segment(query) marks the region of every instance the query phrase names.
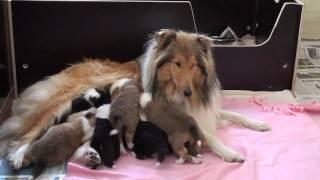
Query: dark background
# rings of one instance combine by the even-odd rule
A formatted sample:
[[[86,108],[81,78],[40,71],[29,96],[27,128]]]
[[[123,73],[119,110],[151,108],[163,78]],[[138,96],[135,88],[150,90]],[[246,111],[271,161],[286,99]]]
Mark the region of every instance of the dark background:
[[[124,7],[122,3],[118,3],[86,2],[77,3],[73,2],[31,2],[13,1],[12,5],[17,69],[17,78],[19,91],[45,76],[54,74],[58,72],[69,64],[78,61],[83,57],[106,57],[115,58],[121,61],[127,61],[140,55],[143,51],[143,45],[147,40],[148,34],[161,28],[176,28],[190,31],[194,31],[189,5],[184,3],[174,5],[169,3],[159,4],[153,4],[147,3],[143,4],[127,3]],[[193,0],[192,4],[198,32],[214,35],[218,35],[229,25],[239,37],[248,33],[257,37],[261,43],[265,41],[270,34],[282,6],[284,2],[293,2],[293,0],[282,0],[277,4],[272,0],[222,0],[200,1]],[[233,72],[224,72],[222,65],[228,66],[229,60],[218,64],[218,72],[223,75],[222,83],[226,89],[276,90],[291,89],[294,58],[286,59],[282,59],[268,65],[277,67],[282,65],[282,61],[290,61],[289,66],[290,73],[275,69],[275,74],[279,71],[280,75],[286,76],[274,86],[267,84],[278,77],[272,77],[261,84],[258,78],[266,78],[258,75],[256,79],[246,83],[246,79],[253,78],[251,74],[247,74],[239,81],[244,83],[228,82]],[[0,5],[0,96],[5,96],[8,92],[10,85],[8,74],[9,65],[6,60],[10,59],[8,52],[6,27],[4,6],[8,3],[1,0]],[[269,52],[263,49],[256,52],[257,56],[263,56],[273,52],[274,48],[267,47]],[[223,54],[225,50],[218,49],[220,62],[224,59]],[[296,17],[288,14],[294,22],[293,26],[297,26]],[[294,53],[294,47],[290,47],[290,54]],[[30,66],[26,69],[22,68],[24,63]],[[257,69],[255,64],[250,64],[253,69]],[[289,42],[297,41],[296,37]],[[248,64],[253,61],[248,59]],[[293,35],[297,33],[295,28]],[[112,34],[120,34],[113,37]],[[250,30],[246,29],[249,25]]]

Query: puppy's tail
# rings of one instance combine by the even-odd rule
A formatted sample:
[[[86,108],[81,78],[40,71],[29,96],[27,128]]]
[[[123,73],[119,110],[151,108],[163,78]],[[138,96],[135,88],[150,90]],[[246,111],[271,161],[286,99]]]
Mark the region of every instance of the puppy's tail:
[[[204,138],[203,139],[203,135],[201,131],[197,125],[194,124],[189,127],[189,131],[192,137],[197,145],[200,147],[202,146],[202,142]]]
[[[145,92],[141,95],[140,100],[140,107],[144,109],[148,104],[148,103],[152,101],[152,94],[148,92]]]

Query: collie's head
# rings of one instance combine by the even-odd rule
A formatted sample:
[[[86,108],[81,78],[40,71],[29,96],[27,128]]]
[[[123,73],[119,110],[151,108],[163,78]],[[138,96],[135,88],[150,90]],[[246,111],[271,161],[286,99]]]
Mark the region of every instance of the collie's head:
[[[216,77],[215,66],[211,51],[212,41],[210,37],[200,34],[165,29],[154,33],[148,44],[146,52],[143,57],[142,62],[142,83],[144,91],[152,93],[153,96],[162,96],[170,102],[181,104],[188,104],[192,106],[205,106],[209,104],[211,100],[210,96],[215,89],[219,89],[219,84]]]

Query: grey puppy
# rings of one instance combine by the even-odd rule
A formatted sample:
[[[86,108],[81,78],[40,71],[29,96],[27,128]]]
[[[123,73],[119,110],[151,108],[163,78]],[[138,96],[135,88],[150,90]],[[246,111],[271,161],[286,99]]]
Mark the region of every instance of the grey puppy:
[[[133,139],[137,126],[139,122],[139,105],[140,99],[139,88],[135,81],[130,79],[125,78],[114,82],[110,88],[111,100],[112,100],[110,110],[110,114],[109,118],[111,125],[116,131],[112,130],[110,135],[119,131],[120,136],[122,138],[124,132],[124,137],[129,149],[133,148]],[[122,153],[125,151],[123,146],[122,139],[120,138],[121,148]],[[125,127],[125,133],[123,130]]]

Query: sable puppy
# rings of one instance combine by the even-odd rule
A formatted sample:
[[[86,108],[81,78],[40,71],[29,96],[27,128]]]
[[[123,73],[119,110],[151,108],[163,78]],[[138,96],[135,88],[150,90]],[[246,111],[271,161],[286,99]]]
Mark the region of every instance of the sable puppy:
[[[32,163],[34,164],[33,176],[35,178],[41,174],[44,169],[48,166],[56,165],[61,163],[70,158],[77,148],[91,137],[93,133],[95,121],[95,108],[91,108],[91,109],[70,115],[65,123],[51,127],[39,140],[37,140],[28,147],[25,154],[23,162],[23,166],[26,166]]]
[[[110,120],[112,127],[119,131],[121,137],[123,134],[123,128],[126,128],[125,135],[124,133],[125,140],[130,150],[133,146],[133,137],[135,133],[136,128],[139,121],[139,100],[140,102],[139,87],[133,82],[135,81],[125,78],[114,82],[110,88],[110,92],[112,101],[110,109]],[[124,150],[122,142],[121,147],[122,151]],[[120,138],[120,142],[122,141]]]
[[[101,106],[97,109],[96,118],[96,123],[91,143],[91,146],[98,152],[100,156],[102,161],[107,167],[114,168],[115,166],[113,162],[119,158],[120,154],[120,144],[118,134],[112,134],[111,136],[109,135],[111,130],[113,129],[109,121],[109,117],[110,105],[106,104]]]
[[[193,117],[189,115],[179,106],[173,103],[169,103],[165,100],[160,98],[153,99],[149,93],[145,93],[141,96],[141,100],[140,104],[142,109],[142,117],[154,124],[164,131],[168,135],[168,140],[172,148],[175,153],[179,158],[175,163],[183,163],[189,158],[188,154],[191,154],[190,159],[192,163],[201,163],[200,159],[196,159],[200,154],[200,150],[202,142],[204,139],[203,135]],[[187,148],[185,147],[187,144]]]
[[[172,152],[166,133],[152,123],[150,122],[144,122],[140,121],[137,127],[135,135],[133,141],[134,145],[132,149],[135,154],[137,159],[141,159],[150,158],[153,154],[157,153],[157,162],[154,166],[159,166],[164,160],[166,155]]]

